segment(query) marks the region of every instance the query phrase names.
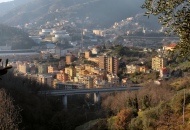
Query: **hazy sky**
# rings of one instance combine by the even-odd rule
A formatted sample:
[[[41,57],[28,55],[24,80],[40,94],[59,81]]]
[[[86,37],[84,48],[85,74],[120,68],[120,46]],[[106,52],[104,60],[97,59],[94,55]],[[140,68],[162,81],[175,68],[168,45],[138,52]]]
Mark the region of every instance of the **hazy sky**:
[[[0,0],[0,3],[5,2],[12,1],[14,0]]]

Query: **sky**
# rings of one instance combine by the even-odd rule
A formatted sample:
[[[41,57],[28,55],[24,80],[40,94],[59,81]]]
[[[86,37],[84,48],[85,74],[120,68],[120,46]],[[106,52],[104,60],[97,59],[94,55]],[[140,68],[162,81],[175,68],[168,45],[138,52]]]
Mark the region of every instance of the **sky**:
[[[12,1],[14,0],[0,0],[0,3],[5,2]]]

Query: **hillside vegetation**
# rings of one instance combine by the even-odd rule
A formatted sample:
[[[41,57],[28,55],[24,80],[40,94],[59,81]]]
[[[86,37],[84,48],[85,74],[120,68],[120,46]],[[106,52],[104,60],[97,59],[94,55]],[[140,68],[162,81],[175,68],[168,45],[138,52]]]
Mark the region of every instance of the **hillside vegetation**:
[[[170,85],[174,81],[173,79],[169,81],[164,82],[161,86],[155,85],[153,83],[149,83],[141,90],[137,92],[119,93],[114,96],[109,96],[105,97],[102,103],[102,107],[104,108],[106,115],[107,113],[107,118],[92,121],[81,126],[76,128],[78,130],[82,130],[81,128],[85,127],[88,130],[100,130],[104,129],[115,130],[166,130],[170,129],[177,130],[190,130],[189,118],[190,119],[190,90],[188,79],[184,78],[186,80],[186,84],[181,84],[181,87],[186,89],[175,91],[178,89]],[[87,124],[91,125],[87,127],[84,126]]]
[[[28,37],[28,34],[17,28],[11,27],[4,25],[0,25],[0,46],[4,46],[7,45],[12,46],[12,49],[29,49],[33,46],[35,45],[34,41]]]

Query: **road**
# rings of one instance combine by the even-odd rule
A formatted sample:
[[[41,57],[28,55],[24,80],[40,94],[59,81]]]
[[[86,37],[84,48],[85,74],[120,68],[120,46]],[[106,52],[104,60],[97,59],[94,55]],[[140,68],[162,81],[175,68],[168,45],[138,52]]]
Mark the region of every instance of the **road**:
[[[98,93],[111,92],[126,91],[132,91],[141,89],[143,87],[113,87],[111,88],[99,88],[83,89],[79,89],[63,90],[52,90],[44,91],[40,91],[39,94],[49,95],[50,96],[56,96],[71,95],[83,94],[92,93]]]

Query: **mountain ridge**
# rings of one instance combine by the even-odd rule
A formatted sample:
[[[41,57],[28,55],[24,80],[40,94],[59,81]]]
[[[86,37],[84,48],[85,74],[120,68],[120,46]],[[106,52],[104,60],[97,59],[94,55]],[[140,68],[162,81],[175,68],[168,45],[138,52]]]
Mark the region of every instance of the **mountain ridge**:
[[[142,5],[143,1],[135,0],[117,0],[119,1],[111,0],[58,0],[34,0],[32,1],[28,0],[24,5],[20,6],[0,17],[0,22],[14,26],[22,24],[23,25],[27,23],[34,22],[41,24],[45,23],[45,22],[54,20],[56,18],[74,19],[77,17],[81,18],[79,19],[84,19],[85,17],[89,17],[91,21],[95,22],[94,23],[93,27],[99,26],[102,27],[107,27],[113,25],[114,22],[120,21],[125,18],[133,16],[141,12],[142,14],[143,10],[139,7]]]

